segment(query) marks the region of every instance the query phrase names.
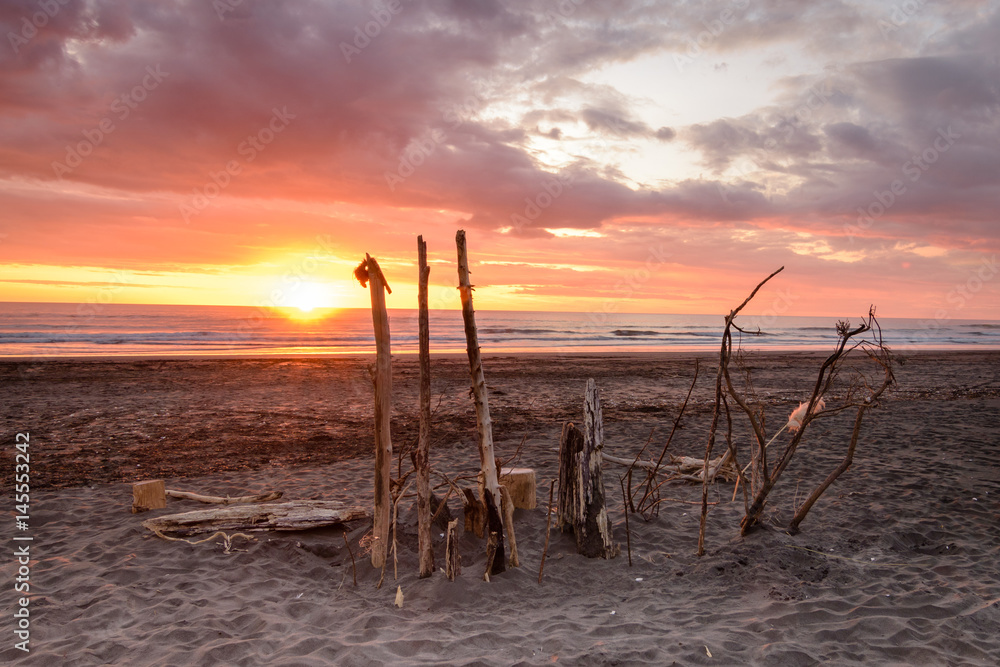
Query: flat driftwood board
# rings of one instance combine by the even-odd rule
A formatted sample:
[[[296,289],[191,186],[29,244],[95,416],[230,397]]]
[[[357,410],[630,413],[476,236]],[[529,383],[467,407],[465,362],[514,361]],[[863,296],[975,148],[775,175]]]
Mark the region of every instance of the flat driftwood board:
[[[209,532],[239,530],[237,531],[302,530],[342,523],[370,517],[369,511],[361,507],[350,506],[338,501],[291,501],[282,503],[230,506],[161,516],[144,521],[143,526],[152,531],[186,536]]]

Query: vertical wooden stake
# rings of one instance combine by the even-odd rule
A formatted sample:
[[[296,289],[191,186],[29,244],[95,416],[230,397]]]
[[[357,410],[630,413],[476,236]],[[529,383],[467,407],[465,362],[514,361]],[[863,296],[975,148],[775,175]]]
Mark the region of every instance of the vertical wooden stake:
[[[515,532],[513,524],[514,504],[511,494],[506,486],[500,485],[501,492],[503,515],[505,527],[510,549],[510,556],[509,563],[511,567],[519,567],[519,557],[517,547]]]
[[[547,509],[546,536],[540,563],[538,579],[538,583],[541,584],[542,580],[544,565],[546,558],[550,540],[553,503],[553,492],[556,481],[554,478],[550,483],[549,500]]]
[[[373,324],[376,344],[375,399],[375,468],[374,491],[373,536],[371,559],[373,567],[382,568],[386,561],[392,503],[390,490],[392,453],[390,426],[392,380],[390,330],[385,298],[385,292],[392,293],[376,260],[366,253],[366,258],[354,273],[364,287],[366,281],[370,283]]]
[[[346,528],[342,534],[343,537],[352,562],[352,566],[353,578],[354,586],[357,586],[357,581],[356,564],[354,556],[347,537],[347,533]]]
[[[624,477],[619,478],[624,500],[624,510],[625,526],[627,541],[627,551],[629,567],[632,567],[631,547],[629,521],[629,505],[628,498],[625,487]]]
[[[599,394],[594,381],[588,379],[584,411],[585,415],[583,432],[571,423],[565,423],[560,442],[559,463],[559,486],[557,523],[563,532],[575,532],[577,552],[588,557],[613,558],[619,554],[619,547],[613,543],[610,519],[607,514],[602,468],[604,439],[602,415]]]
[[[584,435],[572,422],[566,422],[563,428],[560,440],[556,526],[562,532],[573,532],[583,512],[583,490],[580,485],[578,470],[579,462],[584,445]]]
[[[489,536],[487,552],[492,558],[487,564],[487,573],[492,574],[502,573],[506,570],[502,515],[500,511],[501,497],[493,444],[492,428],[472,298],[465,232],[459,229],[456,236],[458,260],[459,287],[463,311],[468,354],[479,438],[479,451],[482,471],[480,493],[487,510]]]
[[[603,450],[604,444],[603,419],[599,392],[593,379],[588,379],[584,409],[584,450],[580,465],[581,480],[584,493],[584,522],[582,526],[578,524],[576,533],[578,548],[578,552],[589,557],[613,558],[619,554],[619,547],[613,542],[610,518],[607,516],[605,491],[603,479]]]
[[[427,263],[426,242],[418,235],[418,318],[419,340],[419,426],[418,445],[414,458],[417,492],[419,575],[422,579],[431,576],[434,570],[434,558],[431,534],[431,498],[429,457],[431,405],[429,334],[428,282],[430,269]]]
[[[458,547],[458,538],[457,529],[458,519],[449,521],[446,536],[446,576],[450,581],[454,581],[461,571],[461,559]]]

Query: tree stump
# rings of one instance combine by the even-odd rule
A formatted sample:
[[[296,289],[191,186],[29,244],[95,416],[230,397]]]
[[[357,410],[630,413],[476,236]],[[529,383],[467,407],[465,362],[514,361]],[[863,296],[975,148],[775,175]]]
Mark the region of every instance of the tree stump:
[[[613,541],[610,520],[607,515],[602,471],[603,425],[599,394],[594,382],[591,378],[588,382],[584,410],[584,428],[582,432],[574,425],[568,422],[564,427],[560,444],[559,487],[557,522],[563,532],[571,531],[575,534],[578,553],[592,558],[596,557],[610,559],[618,555],[620,549]]]
[[[537,505],[536,490],[536,479],[535,470],[528,468],[502,468],[499,480],[501,485],[507,488],[510,494],[514,508],[521,509],[535,509]]]

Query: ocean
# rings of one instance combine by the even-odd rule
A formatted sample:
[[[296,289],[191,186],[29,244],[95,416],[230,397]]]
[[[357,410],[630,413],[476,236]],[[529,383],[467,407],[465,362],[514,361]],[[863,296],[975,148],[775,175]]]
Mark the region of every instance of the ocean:
[[[326,310],[309,319],[290,317],[288,313],[252,307],[107,304],[0,303],[0,357],[54,357],[107,356],[366,354],[375,352],[371,315],[368,309]],[[502,311],[481,310],[476,313],[481,348],[484,353],[561,352],[717,351],[724,323],[723,315],[630,314]],[[931,320],[888,318],[880,321],[885,343],[895,350],[932,349],[1000,349],[1000,320]],[[745,330],[762,330],[762,335],[742,335],[743,348],[759,350],[829,350],[836,344],[836,317],[746,316],[736,320]],[[431,352],[464,352],[466,343],[460,310],[431,310]],[[393,309],[389,311],[393,353],[417,352],[417,310]]]

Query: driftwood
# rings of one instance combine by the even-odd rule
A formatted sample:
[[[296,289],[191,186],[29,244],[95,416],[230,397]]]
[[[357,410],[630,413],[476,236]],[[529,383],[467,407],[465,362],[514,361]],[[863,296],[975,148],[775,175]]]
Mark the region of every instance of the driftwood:
[[[165,485],[163,480],[147,480],[145,481],[137,482],[133,484],[133,504],[131,509],[132,513],[139,513],[154,509],[166,508],[166,498]]]
[[[283,496],[283,492],[271,492],[262,494],[232,497],[228,496],[224,497],[205,495],[195,493],[166,489],[165,495],[172,498],[192,500],[208,504],[230,505],[260,503],[274,501],[279,499]]]
[[[458,539],[457,528],[458,520],[456,519],[449,522],[446,534],[446,554],[445,558],[446,564],[446,576],[450,581],[454,581],[461,571],[461,558],[458,547]]]
[[[536,477],[534,469],[526,468],[501,468],[499,479],[501,486],[506,488],[510,494],[514,508],[523,509],[535,509],[537,505],[536,488]]]
[[[474,532],[479,538],[485,537],[485,533],[487,522],[487,516],[486,507],[482,500],[478,498],[473,490],[465,487],[462,491],[464,495],[464,532]]]
[[[555,479],[550,482],[549,497],[547,508],[546,535],[539,568],[538,583],[541,584],[543,575],[544,565],[546,559],[550,541],[553,504],[553,493],[556,481]]]
[[[812,420],[839,410],[835,409],[823,410],[824,402],[822,397],[828,394],[844,357],[858,346],[863,347],[871,359],[877,363],[884,374],[883,382],[876,390],[869,387],[866,380],[858,390],[863,396],[853,403],[849,397],[847,407],[855,406],[858,410],[847,455],[844,461],[813,493],[793,519],[790,530],[794,533],[810,508],[835,479],[850,466],[858,439],[862,419],[866,411],[875,405],[879,397],[894,381],[891,365],[891,356],[882,343],[880,331],[872,307],[869,312],[869,317],[859,326],[851,329],[845,321],[838,324],[839,341],[834,351],[821,365],[812,393],[792,438],[777,459],[773,468],[765,477],[741,523],[741,534],[745,534],[759,523],[767,498],[790,461],[802,439],[807,427]],[[855,343],[848,347],[853,338],[874,330],[878,331],[876,341]]]
[[[462,306],[475,410],[477,419],[478,441],[481,466],[480,495],[486,509],[488,530],[487,543],[487,574],[501,574],[506,569],[505,558],[503,521],[500,509],[500,488],[493,444],[492,426],[474,312],[465,231],[459,230],[456,235],[458,263],[459,288]]]
[[[304,530],[368,518],[370,514],[362,507],[348,506],[338,501],[292,501],[290,502],[226,507],[194,511],[152,518],[143,522],[143,526],[157,533],[171,533],[182,536],[219,531],[283,531]]]
[[[720,347],[720,359],[715,382],[715,397],[712,421],[710,426],[703,463],[702,497],[697,554],[700,558],[704,553],[704,544],[707,519],[708,503],[709,467],[719,422],[723,410],[729,415],[724,388],[724,379],[732,354],[732,331],[734,320],[738,314],[753,298],[760,289],[772,278],[784,269],[783,265],[758,284],[746,299],[726,316],[724,333]],[[735,445],[731,437],[728,437],[729,452],[736,461]]]
[[[575,483],[578,465],[577,459],[584,446],[583,433],[571,421],[564,424],[560,439],[559,456],[558,487],[556,511],[556,526],[562,532],[574,532],[578,511],[576,507],[580,504],[577,499],[578,489]]]
[[[512,567],[520,567],[519,558],[513,521],[514,505],[512,497],[508,488],[502,485],[501,489],[502,507],[503,517],[509,545],[509,565]]]
[[[618,555],[620,549],[613,542],[611,523],[607,514],[602,469],[603,425],[599,394],[594,382],[591,378],[587,384],[584,427],[582,432],[572,424],[565,424],[560,445],[558,522],[563,531],[572,530],[576,536],[577,552],[588,557],[612,558]]]
[[[878,333],[875,343],[864,348],[873,361],[880,366],[884,374],[882,383],[879,387],[859,400],[855,406],[857,410],[851,436],[845,458],[811,494],[795,514],[789,525],[789,533],[794,534],[798,533],[799,526],[817,500],[852,463],[859,437],[863,419],[867,411],[876,405],[879,398],[895,381],[893,372],[891,355],[882,342],[880,329],[871,310],[869,320],[864,324],[870,327],[874,326]]]
[[[668,478],[702,483],[705,467],[703,459],[693,457],[668,455],[667,461],[659,465],[652,461],[628,459],[603,453],[604,461],[628,467],[634,467],[661,474]],[[734,481],[736,474],[735,466],[730,463],[731,458],[728,452],[723,455],[712,459],[709,464],[709,482],[720,476],[727,481]]]
[[[857,411],[854,426],[845,458],[810,495],[802,506],[797,509],[788,530],[794,534],[810,509],[818,499],[852,463],[864,415],[894,381],[891,354],[883,343],[873,305],[861,325],[853,328],[845,320],[837,323],[838,342],[833,353],[822,362],[809,399],[799,405],[785,423],[770,439],[766,438],[763,410],[760,406],[752,406],[747,397],[754,394],[748,370],[746,374],[747,391],[739,392],[733,383],[730,366],[734,356],[739,364],[741,348],[733,346],[733,329],[743,334],[757,335],[760,331],[747,331],[736,325],[735,318],[769,280],[782,271],[782,266],[758,284],[746,299],[726,316],[719,356],[713,415],[703,465],[701,511],[697,554],[703,555],[708,504],[708,484],[713,476],[711,455],[722,414],[726,419],[727,463],[731,462],[737,477],[734,499],[739,488],[743,487],[745,511],[739,530],[743,536],[760,522],[769,496],[797,450],[811,421],[854,407]],[[856,370],[843,405],[827,409],[826,400],[832,397],[831,390],[846,357],[860,347],[884,375],[879,382]],[[749,463],[745,468],[739,465],[729,398],[746,414],[755,440]],[[768,447],[786,428],[793,434],[770,468],[768,462]],[[865,340],[862,335],[874,331],[874,340]],[[748,482],[743,472],[753,469]]]
[[[629,567],[632,567],[631,542],[631,536],[629,522],[629,496],[626,491],[624,477],[620,477],[619,479],[624,501],[623,504],[626,535],[627,555]]]
[[[446,501],[450,496],[450,491],[443,499],[439,499],[432,491],[430,499],[431,511],[431,524],[443,531],[447,529],[447,525],[452,519],[451,513]]]
[[[427,263],[426,245],[422,237],[418,235],[418,321],[419,353],[419,429],[417,449],[412,455],[416,477],[418,533],[419,575],[422,579],[431,576],[434,570],[434,556],[431,535],[431,516],[432,494],[430,483],[429,449],[430,445],[431,395],[429,337],[428,282],[430,269]]]
[[[391,477],[392,447],[390,429],[392,378],[390,350],[390,331],[384,292],[392,293],[376,260],[366,253],[366,258],[354,272],[363,287],[370,280],[370,288],[374,334],[376,341],[375,390],[375,469],[374,492],[373,535],[371,558],[373,567],[382,568],[386,561],[392,504],[390,487]]]
[[[627,510],[634,513],[638,512],[647,521],[653,517],[658,516],[661,497],[660,488],[666,480],[657,482],[660,467],[663,463],[682,419],[699,376],[700,368],[699,362],[696,358],[692,381],[685,398],[674,420],[673,425],[654,467],[646,469],[646,479],[638,486],[643,492],[637,506],[634,502],[634,498],[632,490],[632,465],[626,473],[627,485]],[[678,469],[672,478],[693,481],[700,481],[696,475],[692,480],[689,471],[683,473]],[[647,443],[633,460],[638,461],[652,440],[655,430],[651,430]]]

